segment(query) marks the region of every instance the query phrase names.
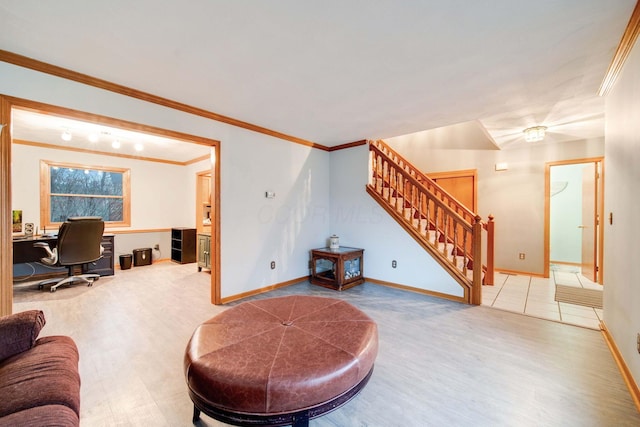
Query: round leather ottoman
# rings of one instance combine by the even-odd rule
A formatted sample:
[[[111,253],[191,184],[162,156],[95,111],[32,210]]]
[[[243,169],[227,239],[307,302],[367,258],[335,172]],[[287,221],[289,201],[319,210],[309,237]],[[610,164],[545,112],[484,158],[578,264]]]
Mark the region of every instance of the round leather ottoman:
[[[308,425],[308,420],[339,407],[351,399],[364,387],[371,375],[378,348],[377,326],[373,320],[351,304],[337,299],[311,296],[286,296],[242,303],[227,310],[198,326],[187,345],[184,361],[184,369],[190,397],[194,404],[194,423],[199,419],[200,411],[218,420],[235,425]]]

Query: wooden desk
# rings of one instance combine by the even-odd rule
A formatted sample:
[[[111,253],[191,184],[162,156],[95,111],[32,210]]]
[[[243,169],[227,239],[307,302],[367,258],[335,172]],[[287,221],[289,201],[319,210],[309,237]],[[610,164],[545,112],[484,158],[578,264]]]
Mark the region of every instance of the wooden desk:
[[[43,249],[33,247],[36,242],[43,242],[48,243],[52,250],[57,244],[57,236],[51,236],[47,237],[41,236],[33,236],[35,237],[17,238],[13,238],[13,264],[18,264],[30,262],[38,262],[42,257],[46,255]]]
[[[66,267],[55,267],[43,265],[39,260],[46,255],[45,250],[32,246],[37,242],[47,242],[52,249],[57,246],[57,236],[35,236],[26,238],[22,237],[13,239],[13,249],[14,281],[35,280],[68,275],[68,271]],[[91,263],[84,266],[83,273],[95,273],[101,276],[108,276],[114,274],[114,234],[104,234],[101,243],[104,249],[102,257],[94,263]]]
[[[310,283],[341,291],[360,284],[364,282],[363,271],[363,249],[347,247],[340,247],[336,249],[324,248],[311,250],[311,274]]]

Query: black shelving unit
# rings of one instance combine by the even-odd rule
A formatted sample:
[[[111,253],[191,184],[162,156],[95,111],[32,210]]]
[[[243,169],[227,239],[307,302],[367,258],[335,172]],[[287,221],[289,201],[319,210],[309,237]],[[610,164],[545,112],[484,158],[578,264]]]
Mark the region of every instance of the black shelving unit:
[[[178,228],[172,228],[171,233],[171,260],[183,264],[196,262],[196,228],[188,228],[180,227]]]

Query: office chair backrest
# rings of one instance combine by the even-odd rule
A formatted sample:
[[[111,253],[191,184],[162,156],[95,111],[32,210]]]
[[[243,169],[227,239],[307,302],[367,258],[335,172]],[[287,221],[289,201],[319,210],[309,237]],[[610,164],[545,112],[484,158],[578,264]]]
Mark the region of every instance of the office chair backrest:
[[[58,232],[57,250],[58,254],[58,262],[62,265],[71,265],[82,264],[95,261],[101,257],[101,242],[104,229],[104,222],[101,217],[70,217],[61,226]]]

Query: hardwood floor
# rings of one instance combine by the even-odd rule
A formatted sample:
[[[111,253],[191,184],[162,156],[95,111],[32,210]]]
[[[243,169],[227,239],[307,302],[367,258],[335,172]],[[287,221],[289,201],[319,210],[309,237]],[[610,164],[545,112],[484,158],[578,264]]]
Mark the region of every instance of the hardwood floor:
[[[362,392],[345,406],[312,421],[312,426],[640,426],[640,417],[600,332],[481,306],[470,306],[368,283],[340,293],[304,282],[254,298],[296,294],[324,295],[346,300],[366,312],[378,323],[380,346],[372,378]],[[197,272],[196,264],[161,263],[117,272],[115,276],[102,278],[91,288],[62,288],[53,294],[22,286],[15,291],[14,312],[35,308],[44,310],[47,320],[43,335],[63,334],[72,336],[79,347],[82,382],[81,421],[82,426],[191,426],[192,405],[187,394],[182,365],[186,343],[197,325],[225,309],[209,303],[209,274]],[[199,426],[219,426],[223,424],[203,415]]]

